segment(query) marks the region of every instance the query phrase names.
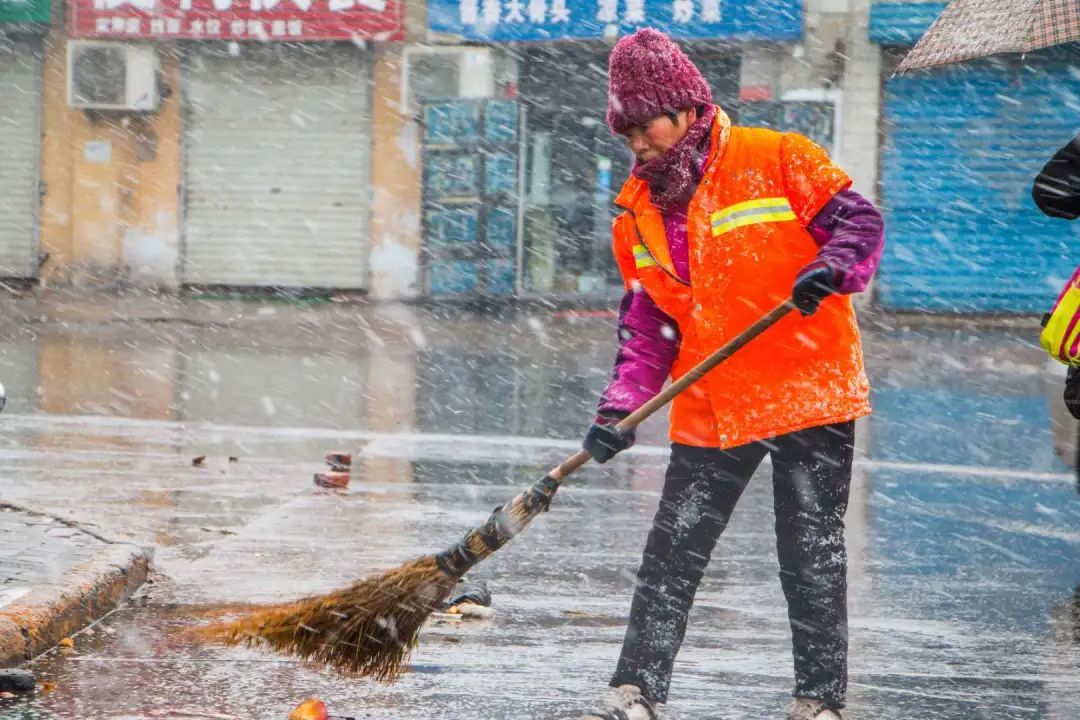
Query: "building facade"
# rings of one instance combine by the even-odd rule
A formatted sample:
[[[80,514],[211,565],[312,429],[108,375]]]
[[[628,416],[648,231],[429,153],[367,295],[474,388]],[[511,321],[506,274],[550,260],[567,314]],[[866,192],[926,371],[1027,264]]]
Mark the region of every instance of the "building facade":
[[[873,7],[868,37],[877,44],[882,66],[881,198],[890,230],[878,282],[878,302],[889,310],[955,313],[1045,313],[1080,259],[1080,227],[1043,216],[1031,199],[1032,182],[1045,163],[1080,131],[1080,49],[1074,44],[1018,56],[1008,56],[894,76],[898,63],[944,9],[947,3],[878,2]]]
[[[716,100],[739,122],[802,132],[821,142],[854,177],[856,189],[884,204],[890,232],[876,296],[889,309],[946,312],[1039,312],[1062,272],[1077,230],[1042,217],[1028,199],[1031,179],[1044,161],[1073,135],[1078,72],[1073,47],[894,79],[895,62],[940,13],[943,3],[836,0],[431,0],[427,3],[368,0],[71,0],[64,14],[40,0],[0,0],[0,91],[5,99],[0,155],[8,170],[0,180],[0,275],[6,279],[156,287],[274,287],[365,292],[378,299],[508,297],[606,301],[620,291],[609,240],[614,196],[629,171],[629,153],[604,125],[607,55],[615,39],[647,24],[676,36],[710,81]],[[102,57],[152,74],[152,104],[124,96],[109,102],[72,96],[79,87],[132,90],[128,78],[100,70]]]
[[[456,121],[462,134],[448,143],[444,134],[431,141],[421,132],[422,161],[446,167],[445,153],[459,151],[454,192],[426,183],[420,212],[422,237],[417,290],[424,295],[513,294],[547,299],[609,297],[619,293],[619,276],[610,255],[610,223],[616,211],[611,202],[631,169],[629,151],[606,129],[607,56],[615,39],[643,26],[656,27],[679,39],[712,86],[716,100],[738,122],[803,132],[826,146],[855,175],[857,187],[873,196],[876,178],[879,57],[865,35],[870,5],[858,0],[594,0],[429,0],[427,11],[428,46],[414,48],[409,76],[423,78],[416,92],[416,111],[475,97],[473,111],[453,110],[460,117],[477,117],[476,127]],[[497,203],[490,203],[484,191],[492,183],[490,162],[496,152],[486,143],[483,104],[493,102],[514,102],[522,109],[513,133],[518,146],[514,191],[521,202],[512,228]],[[490,274],[492,257],[506,258],[507,232],[516,257],[512,276]]]

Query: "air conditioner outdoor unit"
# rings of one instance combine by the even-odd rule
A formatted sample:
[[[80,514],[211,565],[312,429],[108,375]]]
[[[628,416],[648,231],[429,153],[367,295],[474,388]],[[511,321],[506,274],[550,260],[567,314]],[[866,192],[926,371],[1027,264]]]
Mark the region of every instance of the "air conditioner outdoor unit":
[[[158,81],[158,61],[155,48],[150,45],[100,41],[72,41],[68,44],[67,67],[67,96],[70,107],[91,110],[154,111],[159,107]]]
[[[410,110],[414,111],[417,103],[428,97],[458,97],[481,98],[494,96],[495,90],[495,78],[494,55],[490,48],[467,46],[406,47],[402,67],[401,96]]]

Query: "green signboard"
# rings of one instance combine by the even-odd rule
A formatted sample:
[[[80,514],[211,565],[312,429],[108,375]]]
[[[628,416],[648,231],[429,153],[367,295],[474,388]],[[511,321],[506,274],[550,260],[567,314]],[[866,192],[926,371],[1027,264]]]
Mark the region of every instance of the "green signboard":
[[[51,19],[51,0],[0,0],[0,23],[37,23],[48,24]]]

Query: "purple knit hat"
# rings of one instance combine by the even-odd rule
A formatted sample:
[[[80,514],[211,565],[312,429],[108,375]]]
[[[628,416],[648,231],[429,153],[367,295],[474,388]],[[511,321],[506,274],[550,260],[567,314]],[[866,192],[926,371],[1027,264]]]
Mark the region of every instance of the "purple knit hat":
[[[680,47],[663,33],[650,28],[645,28],[619,40],[611,52],[609,62],[609,105],[606,120],[613,133],[623,133],[662,114],[712,103],[712,95],[708,84],[698,69]]]

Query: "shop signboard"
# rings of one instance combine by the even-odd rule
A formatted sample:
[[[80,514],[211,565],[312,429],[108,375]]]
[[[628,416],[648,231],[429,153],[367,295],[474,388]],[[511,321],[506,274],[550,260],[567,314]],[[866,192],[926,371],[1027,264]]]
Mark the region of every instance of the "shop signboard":
[[[640,27],[653,27],[679,39],[727,39],[798,40],[803,34],[804,0],[427,0],[429,30],[433,33],[452,36],[463,40],[501,42],[602,39],[628,34]]]
[[[69,28],[71,36],[82,38],[283,41],[362,40],[391,41],[403,39],[405,0],[69,0]]]
[[[47,24],[51,22],[51,0],[0,0],[0,24],[6,23]]]

